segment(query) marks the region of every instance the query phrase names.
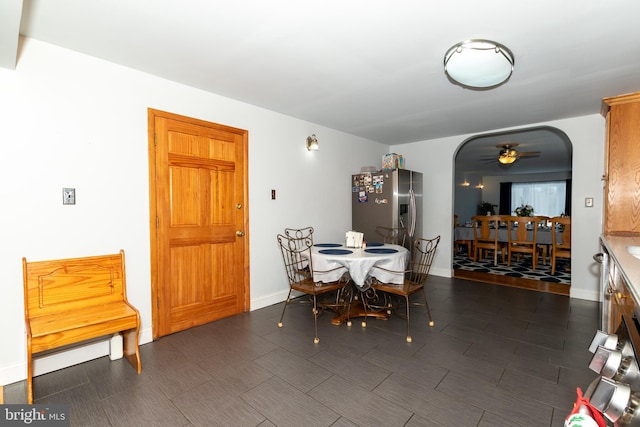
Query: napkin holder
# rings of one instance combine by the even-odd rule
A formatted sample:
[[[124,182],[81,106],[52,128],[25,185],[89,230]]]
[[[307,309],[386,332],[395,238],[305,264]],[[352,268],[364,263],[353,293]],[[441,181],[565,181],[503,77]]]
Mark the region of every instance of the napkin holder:
[[[346,242],[345,246],[349,248],[358,248],[362,247],[363,237],[363,233],[354,231],[347,231],[346,234]]]

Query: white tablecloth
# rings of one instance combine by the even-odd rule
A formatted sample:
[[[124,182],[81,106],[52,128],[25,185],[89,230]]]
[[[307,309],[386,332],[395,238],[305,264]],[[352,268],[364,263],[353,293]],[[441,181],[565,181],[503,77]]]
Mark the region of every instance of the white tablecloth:
[[[370,253],[363,249],[339,247],[333,248],[320,247],[314,246],[312,250],[312,261],[315,281],[329,282],[338,280],[344,273],[348,271],[353,281],[357,287],[364,289],[368,287],[367,279],[370,274],[381,282],[403,284],[404,274],[386,272],[379,269],[372,269],[376,266],[395,271],[402,272],[407,268],[409,253],[407,249],[398,245],[386,244],[382,246],[369,247],[368,249],[384,248],[397,250],[397,252],[380,254]],[[324,249],[347,249],[353,252],[345,255],[336,255],[319,253]],[[321,273],[341,266],[344,268],[327,273]]]

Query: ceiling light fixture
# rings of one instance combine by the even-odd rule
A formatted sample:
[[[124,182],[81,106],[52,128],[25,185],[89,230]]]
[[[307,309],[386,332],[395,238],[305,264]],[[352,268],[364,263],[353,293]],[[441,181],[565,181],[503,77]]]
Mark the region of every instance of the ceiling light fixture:
[[[318,142],[317,138],[315,134],[311,134],[313,135],[307,137],[306,142],[306,146],[307,150],[311,151],[315,151],[319,150]]]
[[[451,47],[444,56],[444,65],[445,73],[452,82],[466,88],[477,89],[488,89],[496,87],[506,82],[512,74],[515,60],[511,51],[503,45],[494,41],[478,39],[473,39],[461,42]]]

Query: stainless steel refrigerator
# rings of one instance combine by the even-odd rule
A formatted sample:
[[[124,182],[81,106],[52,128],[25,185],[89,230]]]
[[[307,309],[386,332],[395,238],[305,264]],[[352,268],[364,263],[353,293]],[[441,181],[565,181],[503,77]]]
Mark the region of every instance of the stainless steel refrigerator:
[[[376,226],[382,226],[391,228],[405,227],[407,231],[405,246],[410,249],[414,238],[422,237],[422,173],[401,169],[396,169],[352,175],[352,230],[364,233],[364,240],[370,242],[381,242],[382,238],[375,231]]]

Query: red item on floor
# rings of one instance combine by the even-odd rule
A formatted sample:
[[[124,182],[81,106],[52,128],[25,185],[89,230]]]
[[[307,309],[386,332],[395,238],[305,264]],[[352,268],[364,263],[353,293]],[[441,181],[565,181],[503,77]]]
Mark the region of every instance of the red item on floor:
[[[584,397],[582,391],[579,387],[576,389],[577,393],[577,398],[574,404],[573,409],[566,419],[567,423],[573,415],[578,413],[586,415],[590,417],[597,423],[598,427],[606,427],[606,422],[602,413],[590,403],[589,399]]]

